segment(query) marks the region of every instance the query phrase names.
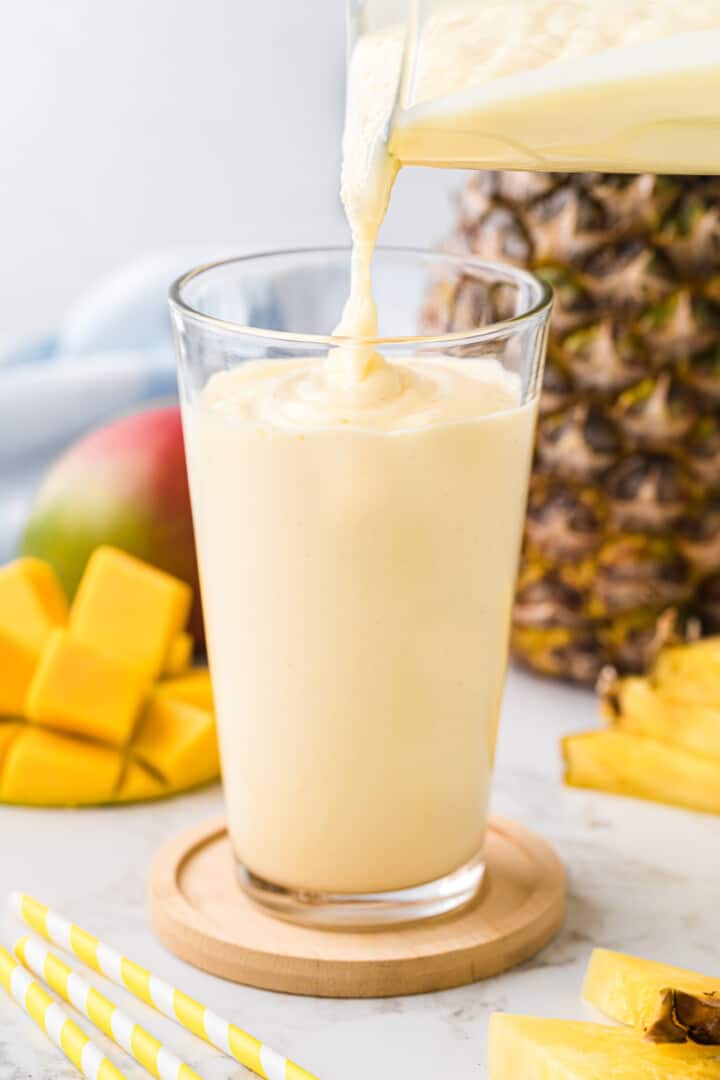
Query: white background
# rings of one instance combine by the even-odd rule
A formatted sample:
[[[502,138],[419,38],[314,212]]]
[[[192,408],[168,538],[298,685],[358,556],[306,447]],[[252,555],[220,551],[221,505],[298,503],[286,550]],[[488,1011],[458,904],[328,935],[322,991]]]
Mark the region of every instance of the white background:
[[[0,0],[0,339],[52,329],[71,299],[109,270],[150,251],[208,244],[209,249],[229,245],[241,251],[344,239],[346,231],[338,196],[339,148],[344,102],[344,0]],[[446,192],[460,182],[454,175],[413,170],[401,178],[384,236],[393,242],[433,243],[444,234],[452,211]]]

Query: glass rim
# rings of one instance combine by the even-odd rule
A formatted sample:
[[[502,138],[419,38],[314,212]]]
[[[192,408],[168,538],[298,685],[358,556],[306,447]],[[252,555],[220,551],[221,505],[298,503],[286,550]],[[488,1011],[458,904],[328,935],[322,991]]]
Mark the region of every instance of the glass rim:
[[[352,338],[339,335],[319,335],[257,327],[216,317],[196,309],[183,296],[184,289],[196,279],[219,268],[281,257],[326,254],[352,254],[351,245],[321,245],[316,246],[272,250],[214,260],[197,266],[184,273],[171,284],[168,295],[171,308],[185,318],[209,328],[239,335],[303,345],[321,345],[329,348],[341,346],[350,342],[379,346],[387,345],[446,346],[496,339],[523,327],[543,320],[549,313],[553,300],[553,290],[547,283],[532,273],[510,264],[482,259],[471,254],[446,252],[406,246],[377,245],[377,254],[404,255],[431,261],[454,264],[458,270],[483,271],[511,281],[522,282],[537,294],[535,301],[526,311],[507,319],[464,330],[442,334]]]

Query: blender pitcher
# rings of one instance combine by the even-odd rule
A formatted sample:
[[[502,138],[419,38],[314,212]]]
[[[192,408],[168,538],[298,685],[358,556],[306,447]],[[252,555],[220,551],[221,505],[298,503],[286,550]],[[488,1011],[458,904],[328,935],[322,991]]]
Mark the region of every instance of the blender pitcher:
[[[670,0],[428,0],[362,1],[350,4],[349,35],[351,58],[369,34],[395,38],[396,88],[394,106],[378,136],[399,165],[551,171],[596,171],[717,174],[720,170],[720,7],[715,0],[693,0],[681,6]]]

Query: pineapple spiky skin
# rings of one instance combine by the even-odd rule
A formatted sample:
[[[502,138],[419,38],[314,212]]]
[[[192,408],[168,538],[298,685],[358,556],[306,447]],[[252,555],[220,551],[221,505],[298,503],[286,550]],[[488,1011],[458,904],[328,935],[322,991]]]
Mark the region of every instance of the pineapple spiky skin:
[[[472,176],[461,197],[453,249],[530,268],[554,287],[555,299],[512,641],[514,655],[540,672],[591,684],[608,664],[625,673],[645,671],[664,644],[685,638],[688,627],[710,633],[720,630],[720,181],[712,178],[580,174],[482,173]],[[489,298],[475,278],[437,283],[427,299],[423,330],[438,333],[467,329],[486,314]]]

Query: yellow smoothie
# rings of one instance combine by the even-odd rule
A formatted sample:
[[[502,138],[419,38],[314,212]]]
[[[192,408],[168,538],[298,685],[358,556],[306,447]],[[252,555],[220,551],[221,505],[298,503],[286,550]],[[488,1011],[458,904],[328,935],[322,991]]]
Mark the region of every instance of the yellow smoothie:
[[[481,851],[485,831],[489,782],[506,661],[508,630],[534,427],[534,404],[521,404],[519,379],[494,360],[415,359],[400,365],[384,361],[355,386],[336,380],[332,361],[251,362],[211,378],[197,404],[186,407],[185,425],[230,830],[237,857],[258,876],[289,887],[335,892],[385,891],[425,883],[453,871]]]

